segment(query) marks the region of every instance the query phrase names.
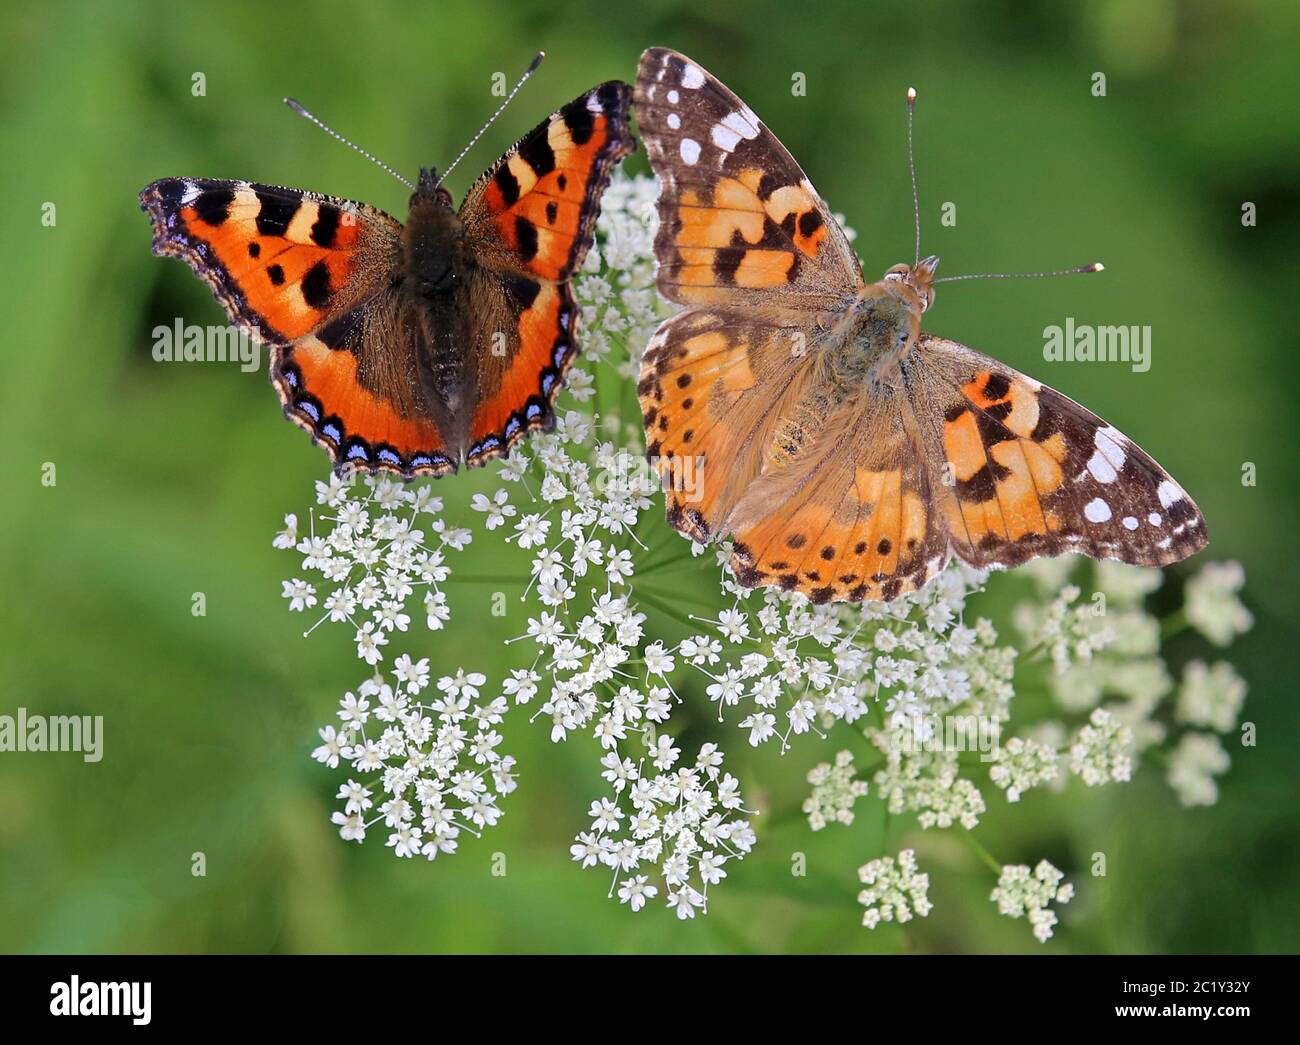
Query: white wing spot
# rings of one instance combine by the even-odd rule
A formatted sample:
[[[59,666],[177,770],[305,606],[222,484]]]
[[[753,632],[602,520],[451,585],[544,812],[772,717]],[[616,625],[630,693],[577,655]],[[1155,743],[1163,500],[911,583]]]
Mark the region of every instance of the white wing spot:
[[[1131,531],[1137,529],[1139,525],[1139,522],[1137,518],[1132,516],[1127,516],[1122,519],[1122,524],[1126,529]]]
[[[1161,506],[1167,509],[1174,503],[1185,498],[1185,493],[1178,485],[1171,480],[1167,479],[1160,483],[1157,492]]]
[[[721,123],[714,125],[711,129],[711,139],[714,145],[728,153],[732,152],[741,138],[739,134]]]
[[[1095,480],[1103,484],[1113,483],[1117,477],[1117,472],[1108,458],[1099,446],[1087,463],[1087,470]]]
[[[669,128],[675,130],[680,128],[681,124],[681,118],[675,113],[669,113],[666,118],[666,121]]]
[[[699,143],[689,138],[683,138],[680,144],[680,154],[683,160],[689,165],[695,165],[698,161],[700,154],[700,148]]]
[[[1111,510],[1108,504],[1100,498],[1095,498],[1085,506],[1084,511],[1085,518],[1094,523],[1103,523],[1111,518]]]
[[[1126,454],[1123,448],[1124,436],[1112,426],[1096,430],[1094,437],[1095,453],[1088,462],[1087,469],[1099,483],[1113,483],[1126,460]]]
[[[1162,522],[1162,517],[1160,513],[1153,512],[1148,515],[1147,522],[1154,527],[1160,526]]]
[[[182,205],[189,205],[199,196],[200,192],[199,186],[195,183],[191,181],[184,181],[185,189],[181,201]]]
[[[672,104],[678,104],[680,96],[678,91],[674,89],[670,89],[667,94],[667,100]]]
[[[758,136],[757,118],[747,110],[729,113],[721,122],[721,123],[740,137],[750,141]]]
[[[702,70],[697,66],[693,64],[687,64],[683,69],[680,82],[683,87],[690,89],[697,89],[704,85],[705,79]]]

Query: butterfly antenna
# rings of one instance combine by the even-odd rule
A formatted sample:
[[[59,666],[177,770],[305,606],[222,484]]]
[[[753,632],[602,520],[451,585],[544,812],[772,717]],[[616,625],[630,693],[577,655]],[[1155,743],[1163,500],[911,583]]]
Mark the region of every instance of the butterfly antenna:
[[[538,68],[545,56],[545,51],[539,51],[534,57],[530,64],[498,108],[466,145],[459,154],[441,174],[438,179],[439,184],[450,174],[488,129],[502,113],[526,81]]]
[[[921,253],[920,249],[921,231],[920,223],[919,202],[913,144],[913,117],[917,94],[914,88],[909,87],[907,94],[908,118],[907,134],[908,144],[908,156],[914,207],[915,237],[915,256],[914,265],[919,265]]]
[[[370,153],[336,132],[324,123],[294,99],[286,97],[284,101],[293,111],[307,119],[331,136],[370,160],[409,188],[414,191],[416,186],[392,168]]]
[[[1104,271],[1104,265],[1100,262],[1064,270],[1036,272],[1002,273],[973,274],[944,277],[931,281],[935,284],[947,282],[984,279],[1002,279],[1047,277],[1098,272]]]

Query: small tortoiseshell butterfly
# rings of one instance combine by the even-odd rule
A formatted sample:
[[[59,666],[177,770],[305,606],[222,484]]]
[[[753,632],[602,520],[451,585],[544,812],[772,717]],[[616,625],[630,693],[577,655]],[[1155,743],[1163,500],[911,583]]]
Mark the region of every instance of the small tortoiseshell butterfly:
[[[504,455],[530,432],[552,426],[554,402],[576,352],[575,331],[579,313],[569,283],[592,244],[600,200],[615,163],[635,149],[628,118],[631,88],[613,80],[596,87],[557,111],[514,146],[473,185],[458,211],[433,170],[424,169],[410,199],[407,225],[365,204],[298,190],[239,181],[168,177],[149,185],[139,197],[153,224],[153,253],[180,257],[192,267],[240,329],[273,349],[271,377],[289,419],[310,433],[338,467],[353,466],[360,471],[439,476]]]
[[[1187,494],[1155,461],[1114,428],[1058,392],[966,346],[920,331],[921,314],[933,303],[937,257],[895,266],[869,286],[845,235],[792,156],[741,100],[693,61],[667,49],[650,49],[641,58],[634,96],[635,115],[661,189],[656,247],[659,292],[685,308],[659,326],[645,353],[638,388],[650,457],[666,481],[669,523],[696,541],[733,536],[731,566],[742,583],[801,591],[818,604],[833,600],[891,600],[926,583],[955,555],[976,567],[1007,567],[1037,556],[1076,552],[1146,565],[1166,565],[1198,551],[1207,541],[1204,519]],[[699,462],[702,496],[693,501],[672,486],[673,460],[687,455]]]

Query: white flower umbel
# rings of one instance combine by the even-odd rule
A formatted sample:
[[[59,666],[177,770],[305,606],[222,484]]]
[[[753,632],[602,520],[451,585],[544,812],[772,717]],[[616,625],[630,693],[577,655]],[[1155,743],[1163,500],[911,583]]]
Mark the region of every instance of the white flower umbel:
[[[756,841],[744,808],[737,779],[722,770],[723,755],[714,744],[704,744],[692,764],[680,763],[680,751],[672,737],[660,734],[645,757],[636,763],[611,751],[601,761],[612,795],[590,804],[591,829],[578,835],[571,847],[572,858],[584,867],[603,865],[613,872],[610,894],[636,911],[661,893],[680,920],[707,913],[709,890],[727,876],[726,864],[745,858]]]
[[[857,799],[868,794],[868,782],[856,778],[856,770],[852,752],[845,750],[836,755],[834,763],[820,763],[806,777],[813,786],[811,794],[803,803],[802,810],[807,816],[812,831],[820,830],[829,823],[851,824],[854,818],[853,807]]]
[[[1036,786],[1050,785],[1059,778],[1059,757],[1055,748],[1029,738],[1015,737],[1005,742],[996,753],[994,763],[990,766],[989,775],[993,783],[1004,790],[1008,802],[1018,802],[1024,791]]]
[[[1217,801],[1218,789],[1215,777],[1226,772],[1230,764],[1230,758],[1217,735],[1212,734],[1189,732],[1182,736],[1177,746],[1169,755],[1166,780],[1184,806],[1209,806]]]
[[[1071,772],[1077,775],[1090,787],[1112,782],[1125,782],[1131,778],[1132,768],[1131,754],[1133,739],[1131,730],[1106,709],[1098,708],[1093,711],[1089,719],[1089,724],[1081,728],[1069,748],[1069,764]]]
[[[301,612],[320,603],[324,613],[307,631],[308,635],[324,622],[344,623],[352,629],[358,658],[373,666],[383,660],[392,635],[410,628],[412,604],[419,599],[429,630],[441,630],[449,616],[443,585],[451,574],[447,554],[465,549],[473,537],[468,529],[450,527],[441,516],[443,504],[428,485],[406,486],[382,477],[365,476],[358,491],[355,475],[346,471],[316,483],[318,509],[311,509],[309,534],[299,537],[297,516],[285,516],[286,527],[273,540],[274,547],[299,552],[302,569],[319,576],[318,583],[329,592],[319,601],[316,586],[298,578],[283,582],[283,593],[293,611]]]
[[[1004,865],[996,888],[992,891],[991,899],[996,902],[1000,913],[1014,918],[1027,917],[1036,938],[1045,943],[1053,934],[1053,928],[1058,922],[1057,914],[1049,908],[1050,903],[1067,904],[1073,895],[1073,885],[1061,884],[1065,875],[1047,861],[1042,859],[1032,872],[1027,865]]]
[[[1199,573],[1188,581],[1185,590],[1184,614],[1189,622],[1214,644],[1223,647],[1228,645],[1239,635],[1249,630],[1253,624],[1253,616],[1240,601],[1238,594],[1245,582],[1244,570],[1238,562],[1207,562]]]
[[[858,893],[858,900],[865,908],[861,924],[873,930],[882,922],[908,923],[914,915],[924,917],[929,914],[933,906],[928,898],[929,874],[918,873],[914,850],[907,849],[900,852],[897,859],[886,857],[873,860],[859,868],[859,878],[865,887]]]
[[[500,820],[497,799],[515,790],[514,758],[498,751],[502,738],[497,730],[509,706],[505,696],[483,699],[480,689],[487,680],[482,674],[460,672],[437,679],[436,692],[423,695],[429,680],[429,661],[412,662],[405,654],[396,660],[391,684],[377,673],[341,699],[338,715],[342,728],[329,725],[320,730],[321,743],[312,757],[333,769],[346,762],[351,774],[336,794],[344,806],[331,817],[345,840],[362,842],[371,828],[380,823],[389,832],[386,843],[398,857],[425,856],[428,860],[456,851],[462,830],[475,835]]]
[[[1185,667],[1177,701],[1176,716],[1178,721],[1194,726],[1211,728],[1222,734],[1235,729],[1247,692],[1247,684],[1229,663],[1220,661],[1209,667],[1202,661],[1190,661]]]

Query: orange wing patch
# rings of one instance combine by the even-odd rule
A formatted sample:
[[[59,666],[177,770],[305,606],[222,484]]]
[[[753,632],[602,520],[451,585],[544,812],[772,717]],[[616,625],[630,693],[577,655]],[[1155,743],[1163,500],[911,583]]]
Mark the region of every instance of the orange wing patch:
[[[761,471],[786,406],[806,383],[810,357],[794,354],[791,330],[765,324],[749,324],[733,314],[687,309],[663,323],[648,345],[637,388],[647,439],[647,454],[664,482],[669,523],[697,542],[716,536],[730,511]]]
[[[314,441],[325,448],[336,465],[351,465],[367,471],[388,471],[408,478],[418,475],[440,476],[456,470],[458,464],[446,453],[446,442],[433,421],[420,409],[399,412],[393,397],[376,394],[360,379],[358,355],[346,349],[331,348],[314,336],[306,336],[282,354],[278,351],[271,377],[283,403],[287,417],[312,434]]]
[[[746,585],[774,585],[801,592],[815,602],[877,600],[890,601],[925,584],[947,562],[946,534],[929,509],[923,457],[906,436],[900,424],[875,425],[873,431],[839,421],[828,422],[825,432],[798,461],[764,476],[736,509],[732,568]]]
[[[1003,372],[982,369],[960,386],[964,401],[950,409],[942,428],[943,446],[955,496],[945,499],[944,509],[948,525],[959,547],[964,545],[969,554],[1015,542],[1035,543],[1060,532],[1060,518],[1044,503],[1064,485],[1067,447],[1060,431],[1049,434],[1039,428],[1040,406],[1036,390],[1026,382],[1010,380]]]
[[[363,226],[353,205],[299,191],[244,182],[189,179],[165,179],[148,186],[141,194],[142,205],[154,223],[154,253],[182,257],[209,285],[232,319],[252,335],[272,346],[285,346],[324,324],[338,293],[353,278]],[[370,212],[370,218],[387,218],[377,212]]]
[[[531,431],[546,427],[553,415],[550,408],[576,352],[571,334],[579,313],[568,284],[518,282],[514,294],[532,297],[517,317],[517,350],[499,366],[481,365],[478,370],[478,404],[471,419],[466,460],[473,466],[504,455]]]
[[[507,251],[507,266],[547,281],[566,281],[581,262],[592,241],[599,197],[605,188],[613,164],[636,148],[626,122],[631,90],[625,83],[610,81],[564,106],[522,140],[470,190],[460,212],[490,265],[492,252]]]

